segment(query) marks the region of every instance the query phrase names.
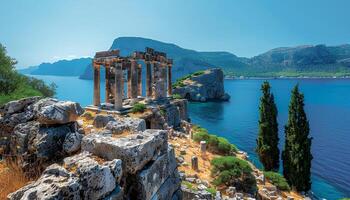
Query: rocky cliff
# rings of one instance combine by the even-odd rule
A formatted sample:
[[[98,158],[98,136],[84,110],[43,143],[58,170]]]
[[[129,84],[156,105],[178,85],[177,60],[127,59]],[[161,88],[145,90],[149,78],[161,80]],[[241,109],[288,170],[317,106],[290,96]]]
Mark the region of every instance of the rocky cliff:
[[[197,72],[177,81],[174,85],[173,94],[177,94],[186,99],[193,101],[199,101],[204,102],[210,100],[217,100],[228,101],[231,97],[225,92],[224,87],[224,78],[223,71],[217,67],[213,69],[209,69],[204,71]]]
[[[168,143],[168,130],[148,129],[144,119],[104,114],[95,114],[84,112],[78,103],[59,101],[55,99],[34,97],[10,102],[1,108],[0,126],[1,142],[3,150],[1,154],[4,159],[17,159],[19,165],[28,176],[41,172],[37,180],[8,195],[9,199],[15,200],[44,199],[151,199],[155,200],[182,199],[181,182],[177,169],[174,150]],[[174,125],[180,120],[168,119],[163,118],[164,123],[168,122]],[[181,112],[172,112],[176,115]],[[171,108],[170,103],[166,108]]]

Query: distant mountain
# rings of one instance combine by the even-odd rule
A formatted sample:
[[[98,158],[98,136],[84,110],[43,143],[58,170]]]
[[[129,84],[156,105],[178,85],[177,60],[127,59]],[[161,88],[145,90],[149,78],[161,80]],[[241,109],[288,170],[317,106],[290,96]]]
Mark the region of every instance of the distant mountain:
[[[232,53],[226,52],[203,52],[182,48],[174,44],[161,42],[155,40],[137,37],[120,37],[115,39],[110,49],[119,49],[122,56],[130,55],[133,51],[144,51],[145,47],[150,47],[163,52],[167,53],[168,57],[174,59],[173,78],[176,79],[184,75],[197,71],[215,67],[219,67],[223,69],[226,75],[241,76],[337,76],[350,76],[350,45],[348,44],[337,46],[313,45],[309,45],[293,47],[284,47],[273,49],[267,52],[251,58],[238,57]],[[44,63],[26,70],[33,74],[44,74],[70,76],[75,76],[79,75],[83,79],[92,79],[92,73],[91,58],[83,58],[69,61],[65,60],[52,63]]]
[[[92,62],[91,58],[78,58],[80,59],[66,60],[60,60],[56,62],[52,63],[43,63],[37,66],[34,66],[27,68],[19,70],[22,74],[42,75],[47,75],[68,76],[80,76],[85,70],[88,65]]]
[[[137,37],[122,37],[115,39],[110,49],[118,49],[121,51],[121,55],[124,56],[130,55],[133,51],[144,51],[146,47],[150,47],[156,49],[154,50],[161,51],[167,53],[167,57],[174,59],[173,76],[174,79],[193,72],[210,68],[217,66],[223,66],[221,67],[232,66],[244,66],[246,65],[239,60],[241,59],[231,53],[225,52],[200,52],[192,50],[182,48],[176,45],[162,42],[150,39],[143,38]],[[92,79],[92,68],[88,67],[85,72],[81,77],[83,79]]]

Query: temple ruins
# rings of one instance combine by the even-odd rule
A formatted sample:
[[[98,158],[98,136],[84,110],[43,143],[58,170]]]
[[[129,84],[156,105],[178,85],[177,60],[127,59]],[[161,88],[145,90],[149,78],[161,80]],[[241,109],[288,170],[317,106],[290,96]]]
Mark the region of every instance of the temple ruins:
[[[93,104],[96,108],[101,106],[101,100],[100,96],[101,92],[101,88],[100,81],[101,83],[100,73],[101,67],[105,67],[105,104],[111,105],[114,104],[114,110],[123,110],[123,101],[126,99],[134,99],[142,96],[142,65],[138,62],[143,61],[146,67],[146,85],[145,90],[146,98],[156,100],[162,99],[172,95],[172,80],[171,82],[172,73],[171,73],[173,61],[172,59],[167,58],[166,53],[156,51],[151,48],[146,48],[144,52],[136,51],[131,55],[126,57],[120,56],[120,50],[114,50],[97,52],[93,60],[94,93],[93,98]],[[124,80],[126,77],[127,84],[126,91],[124,91]],[[127,74],[125,78],[124,73]]]

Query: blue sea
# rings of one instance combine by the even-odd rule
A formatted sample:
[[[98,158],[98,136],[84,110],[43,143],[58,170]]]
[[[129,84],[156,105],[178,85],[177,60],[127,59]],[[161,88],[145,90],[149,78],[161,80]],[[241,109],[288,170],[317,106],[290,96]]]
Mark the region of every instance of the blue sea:
[[[317,197],[328,199],[338,199],[344,197],[350,197],[350,79],[273,79],[268,81],[270,81],[277,105],[279,113],[278,118],[280,133],[280,149],[283,149],[284,135],[284,126],[288,117],[288,106],[290,98],[290,91],[295,84],[299,84],[301,90],[305,96],[305,106],[308,118],[310,122],[312,140],[312,153],[314,158],[312,162],[312,190]],[[231,100],[227,102],[189,103],[189,112],[192,122],[201,126],[209,130],[209,132],[225,137],[230,141],[238,146],[242,150],[248,153],[251,161],[259,167],[261,166],[254,152],[258,127],[258,114],[259,99],[261,94],[260,87],[263,80],[255,79],[257,80],[225,80],[225,91],[231,95]],[[70,100],[79,102],[84,106],[91,104],[92,100],[93,82],[88,80],[81,80],[76,77],[44,76],[35,76],[49,83],[53,82],[57,84],[57,98],[64,100]]]

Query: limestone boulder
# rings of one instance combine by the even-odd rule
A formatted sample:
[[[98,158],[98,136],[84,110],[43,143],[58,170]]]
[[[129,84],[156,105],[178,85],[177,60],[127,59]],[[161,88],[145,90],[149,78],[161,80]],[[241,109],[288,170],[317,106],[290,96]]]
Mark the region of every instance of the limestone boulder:
[[[94,127],[98,128],[102,128],[105,127],[108,123],[112,121],[116,121],[114,117],[111,115],[105,115],[99,114],[95,116],[93,123]]]
[[[81,107],[79,103],[68,101],[58,101],[54,99],[48,98],[47,99],[43,99],[38,102],[34,105],[35,116],[40,123],[42,124],[49,125],[60,124],[64,124],[76,121],[78,117],[84,113],[84,109]]]
[[[11,137],[11,152],[16,155],[23,154],[31,155],[35,155],[35,158],[39,159],[43,161],[50,160],[61,156],[64,154],[63,149],[63,144],[67,135],[72,132],[75,132],[75,128],[72,124],[68,124],[51,127],[42,127],[40,123],[35,121],[31,121],[26,123],[20,124],[15,127],[13,134]]]
[[[105,162],[100,164],[94,159],[90,153],[86,152],[81,152],[83,153],[64,159],[64,166],[71,170],[75,169],[75,175],[79,178],[80,190],[83,199],[90,199],[88,200],[100,199],[107,196],[111,193],[118,187],[119,187],[118,182],[119,177],[122,171],[121,161],[116,159],[111,162]],[[117,178],[114,174],[117,174]]]
[[[135,134],[128,135],[120,138],[114,137],[108,134],[90,134],[84,137],[82,143],[82,150],[90,152],[93,154],[108,160],[121,159],[123,163],[123,170],[127,173],[134,174],[138,171],[142,169],[149,161],[154,160],[160,155],[166,153],[168,145],[167,140],[167,132],[163,130],[157,130],[149,129],[142,132]]]
[[[63,143],[63,149],[67,154],[71,154],[79,150],[81,146],[81,140],[82,142],[83,135],[77,132],[71,132],[67,134],[66,135],[66,136]]]
[[[28,185],[21,188],[13,193],[9,194],[8,198],[11,200],[25,200],[38,199],[42,200],[61,199],[69,199],[78,200],[82,199],[87,200],[104,199],[122,199],[123,191],[119,184],[120,174],[122,174],[122,169],[121,160],[116,159],[109,162],[104,161],[99,159],[98,162],[89,152],[83,152],[74,156],[64,159],[63,166],[56,164],[54,164],[48,167],[37,181],[33,182]]]
[[[120,134],[124,132],[125,131],[133,131],[131,132],[144,131],[146,128],[146,124],[144,119],[132,118],[122,118],[115,121],[109,121],[105,128],[112,131],[112,134]]]
[[[174,175],[177,165],[175,158],[174,149],[169,147],[167,153],[160,156],[149,166],[139,172],[136,177],[137,186],[136,190],[138,195],[137,199],[151,199],[155,195],[165,182],[169,178]],[[178,187],[167,182],[169,190],[172,186],[174,189],[173,193]],[[165,193],[170,193],[170,198],[172,193],[168,191]],[[157,197],[157,199],[165,199],[161,198]],[[178,176],[179,180],[180,182],[180,178]]]
[[[25,200],[38,199],[42,200],[59,199],[68,199],[77,200],[81,199],[79,192],[80,183],[79,185],[79,179],[62,167],[56,164],[53,164],[46,169],[38,180],[28,185],[21,188],[13,193],[9,194],[8,197],[11,200]]]
[[[32,97],[24,98],[19,100],[11,101],[7,103],[1,108],[0,109],[0,113],[9,115],[10,114],[21,112],[23,112],[25,108],[41,99],[41,97],[37,96],[36,97]]]

